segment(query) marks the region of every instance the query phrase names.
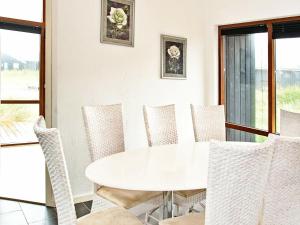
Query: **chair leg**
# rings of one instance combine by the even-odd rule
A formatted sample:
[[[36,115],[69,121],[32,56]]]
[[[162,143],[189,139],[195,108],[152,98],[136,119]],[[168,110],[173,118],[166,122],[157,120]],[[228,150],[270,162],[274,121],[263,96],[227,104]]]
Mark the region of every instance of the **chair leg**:
[[[149,216],[147,212],[146,212],[144,220],[144,223],[147,225],[149,220]]]
[[[156,221],[156,218],[151,215],[154,213],[154,212],[160,208],[160,206],[159,206],[157,207],[156,207],[148,212],[146,212],[145,217],[145,222],[147,225],[149,221],[149,217],[150,218],[154,219],[155,218]]]
[[[159,219],[156,218],[148,213],[146,213],[145,218],[145,224],[148,225],[152,225],[149,223],[149,219],[151,219],[157,222],[158,223],[159,223]]]

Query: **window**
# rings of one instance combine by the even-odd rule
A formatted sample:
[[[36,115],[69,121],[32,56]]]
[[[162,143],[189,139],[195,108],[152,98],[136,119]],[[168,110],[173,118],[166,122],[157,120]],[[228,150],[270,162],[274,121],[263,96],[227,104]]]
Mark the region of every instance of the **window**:
[[[288,18],[229,25],[219,26],[219,103],[225,105],[226,113],[227,140],[234,141],[245,141],[260,142],[270,133],[280,132],[280,109],[291,110],[289,111],[300,112],[300,62],[299,58],[300,46],[300,17]]]
[[[300,38],[285,38],[276,40],[275,46],[276,64],[276,114],[276,131],[280,133],[280,109],[296,112],[300,112],[300,60],[299,56],[300,50]]]
[[[0,144],[3,146],[21,144],[36,143],[37,141],[32,128],[34,123],[39,115],[44,115],[44,80],[45,68],[45,24],[43,21],[43,0],[31,0],[27,1],[17,0],[3,0],[0,4],[0,97],[1,101],[0,108]]]

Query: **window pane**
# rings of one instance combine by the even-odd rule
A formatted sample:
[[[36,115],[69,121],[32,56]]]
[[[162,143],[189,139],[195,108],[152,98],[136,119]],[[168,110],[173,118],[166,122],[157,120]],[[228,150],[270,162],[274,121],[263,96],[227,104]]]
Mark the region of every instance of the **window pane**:
[[[38,22],[42,22],[43,14],[43,0],[1,0],[0,3],[0,16],[3,17],[7,17],[26,20],[34,21]]]
[[[40,39],[40,35],[36,34],[5,30],[0,30],[0,56],[1,68],[0,72],[1,78],[1,100],[39,100],[39,71]]]
[[[33,142],[37,142],[36,136],[33,131],[33,124],[37,119],[39,115],[39,105],[37,104],[30,105],[26,104],[0,104],[0,144],[26,143]]]
[[[299,58],[300,46],[300,38],[291,38],[289,39],[280,39],[276,40],[276,117],[277,121],[276,126],[277,132],[280,132],[280,109],[296,112],[300,112],[300,62]]]
[[[233,35],[224,36],[224,57],[226,93],[226,120],[229,122],[240,125],[266,130],[268,129],[268,49],[268,38],[267,33],[260,33],[258,34]]]
[[[226,128],[227,141],[250,142],[255,142],[260,143],[265,141],[266,139],[267,141],[267,137],[250,133],[233,129]]]

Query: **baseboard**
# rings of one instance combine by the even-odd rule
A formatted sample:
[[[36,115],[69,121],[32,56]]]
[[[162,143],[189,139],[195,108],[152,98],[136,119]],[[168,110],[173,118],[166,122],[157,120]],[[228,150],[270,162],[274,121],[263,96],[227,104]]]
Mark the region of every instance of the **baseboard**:
[[[86,193],[88,194],[74,196],[74,202],[75,204],[84,202],[92,200],[94,195],[93,193]]]

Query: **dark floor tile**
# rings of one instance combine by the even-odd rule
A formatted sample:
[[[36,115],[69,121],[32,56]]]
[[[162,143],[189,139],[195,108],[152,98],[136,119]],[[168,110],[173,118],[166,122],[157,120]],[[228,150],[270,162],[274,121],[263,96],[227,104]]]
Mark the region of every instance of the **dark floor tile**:
[[[31,223],[28,224],[31,225],[58,225],[58,223],[57,218],[51,218],[53,219],[42,220],[44,221],[39,221]]]
[[[20,203],[21,208],[23,211],[27,221],[30,223],[47,220],[54,218],[58,217],[57,216],[55,208],[46,207],[46,206],[32,204],[24,203]]]
[[[1,214],[0,217],[0,225],[27,225],[27,223],[22,211],[14,211],[16,212],[12,212]]]
[[[75,204],[76,213],[77,217],[78,218],[90,213],[90,211],[84,203],[77,203],[79,204]]]
[[[91,210],[93,201],[86,201],[88,202],[84,202],[84,204],[89,208],[87,209]]]
[[[11,201],[0,199],[0,214],[21,210],[19,203],[14,201]]]

